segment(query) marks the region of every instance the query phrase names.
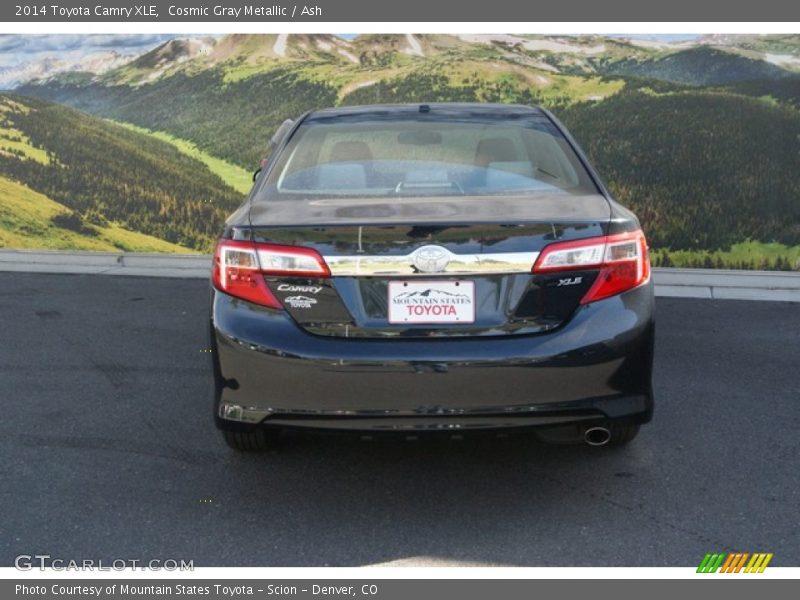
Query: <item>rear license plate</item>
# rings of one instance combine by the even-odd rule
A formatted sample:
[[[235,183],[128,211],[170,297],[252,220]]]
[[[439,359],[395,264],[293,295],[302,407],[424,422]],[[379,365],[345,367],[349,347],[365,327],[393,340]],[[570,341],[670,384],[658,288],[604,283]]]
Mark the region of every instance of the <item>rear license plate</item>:
[[[470,281],[435,280],[415,281],[389,281],[388,286],[388,322],[395,324],[420,324],[473,323],[475,318],[474,282]]]

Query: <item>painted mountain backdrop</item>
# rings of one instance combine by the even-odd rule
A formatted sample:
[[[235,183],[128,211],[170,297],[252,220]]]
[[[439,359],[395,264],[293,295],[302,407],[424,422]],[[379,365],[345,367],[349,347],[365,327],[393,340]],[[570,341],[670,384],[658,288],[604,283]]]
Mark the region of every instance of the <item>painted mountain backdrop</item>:
[[[37,52],[35,61],[0,66],[0,82],[13,89],[0,98],[0,246],[98,247],[99,242],[119,248],[208,250],[226,213],[239,203],[270,136],[280,122],[315,107],[379,102],[482,101],[540,104],[555,111],[582,144],[616,196],[638,213],[654,248],[655,264],[747,268],[800,269],[800,36],[702,36],[681,42],[597,36],[362,35],[349,39],[325,35],[232,35],[154,39],[131,54],[137,35],[117,38],[124,49],[107,40],[101,51],[71,57],[72,67],[47,62],[49,54]],[[59,36],[47,36],[55,48]]]

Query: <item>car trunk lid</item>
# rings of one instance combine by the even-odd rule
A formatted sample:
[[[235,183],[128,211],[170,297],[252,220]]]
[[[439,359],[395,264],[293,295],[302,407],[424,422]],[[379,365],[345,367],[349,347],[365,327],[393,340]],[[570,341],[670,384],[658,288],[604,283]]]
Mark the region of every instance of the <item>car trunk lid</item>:
[[[533,263],[543,248],[552,242],[602,236],[607,232],[611,210],[604,196],[559,194],[540,197],[408,198],[389,203],[384,199],[337,199],[261,202],[252,204],[250,235],[254,241],[312,248],[321,254],[331,271],[331,278],[266,277],[269,289],[299,325],[312,334],[347,337],[439,337],[541,333],[557,327],[570,317],[598,273],[594,270],[532,274]]]

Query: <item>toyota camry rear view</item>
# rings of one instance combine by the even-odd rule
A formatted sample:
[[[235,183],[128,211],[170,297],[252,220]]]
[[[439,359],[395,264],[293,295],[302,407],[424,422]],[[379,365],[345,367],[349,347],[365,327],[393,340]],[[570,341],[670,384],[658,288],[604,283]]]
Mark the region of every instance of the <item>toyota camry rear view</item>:
[[[211,323],[215,419],[229,445],[240,450],[266,449],[283,428],[302,428],[413,432],[506,429],[528,430],[549,441],[585,441],[593,445],[627,444],[652,416],[653,293],[646,241],[636,217],[613,199],[564,127],[545,109],[483,104],[411,104],[338,108],[310,112],[280,128],[247,201],[228,220],[214,254]]]

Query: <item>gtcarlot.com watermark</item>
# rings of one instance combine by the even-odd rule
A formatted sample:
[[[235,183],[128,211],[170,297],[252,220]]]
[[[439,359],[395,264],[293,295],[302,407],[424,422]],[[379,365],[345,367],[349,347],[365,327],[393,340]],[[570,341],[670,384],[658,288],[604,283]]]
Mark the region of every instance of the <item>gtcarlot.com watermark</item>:
[[[37,554],[31,555],[23,554],[16,557],[14,563],[16,569],[24,571],[37,570],[72,571],[123,571],[127,570],[178,571],[194,571],[193,560],[175,559],[153,559],[149,560],[129,559],[119,559],[105,560],[85,559],[79,560],[55,558],[47,554]]]

